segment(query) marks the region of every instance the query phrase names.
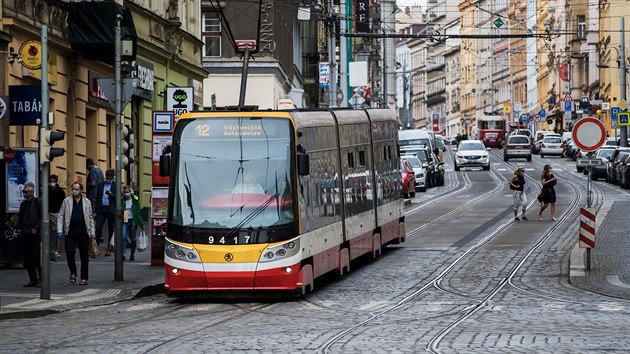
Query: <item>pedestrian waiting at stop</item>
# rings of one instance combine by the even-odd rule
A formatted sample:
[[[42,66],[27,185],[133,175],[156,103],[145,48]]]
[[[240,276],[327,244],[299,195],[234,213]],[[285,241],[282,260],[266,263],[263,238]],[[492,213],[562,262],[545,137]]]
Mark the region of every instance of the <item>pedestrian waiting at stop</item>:
[[[41,211],[41,200],[34,197],[35,190],[35,186],[33,182],[26,182],[23,186],[23,200],[20,204],[18,218],[18,232],[22,249],[24,261],[24,266],[28,273],[29,281],[22,286],[26,287],[39,287],[41,279],[41,238],[40,233]]]
[[[522,220],[527,221],[526,212],[527,198],[524,192],[525,179],[524,176],[525,168],[519,165],[515,170],[512,176],[509,181],[510,189],[513,190],[514,210],[514,220],[518,221]],[[521,208],[522,214],[519,219],[518,212],[519,207]]]
[[[108,237],[106,241],[107,248],[105,256],[110,256],[112,251],[113,251],[110,246],[115,227],[116,191],[116,183],[115,176],[116,172],[113,168],[106,171],[106,177],[105,181],[97,185],[97,194],[96,205],[93,206],[96,217],[96,232],[97,242],[99,245],[103,241],[102,234],[102,230],[105,223],[107,220],[108,233]]]
[[[91,203],[87,197],[83,195],[83,185],[77,181],[72,184],[72,195],[64,199],[58,216],[57,227],[57,236],[60,240],[65,234],[65,241],[66,257],[70,273],[69,282],[75,284],[77,276],[77,268],[75,258],[75,251],[78,246],[81,263],[81,278],[80,285],[87,285],[89,277],[88,266],[89,261],[88,250],[91,239],[95,239],[95,235],[94,220],[92,216],[92,208]]]
[[[552,221],[556,221],[555,214],[555,209],[556,197],[555,186],[557,181],[555,177],[552,172],[552,168],[550,164],[546,164],[543,169],[541,176],[542,191],[541,189],[542,201],[541,208],[538,214],[539,220],[543,220],[542,212],[549,206],[551,219]]]
[[[137,240],[136,233],[139,226],[144,232],[145,228],[144,223],[141,213],[141,210],[138,196],[134,194],[130,186],[126,185],[122,187],[123,196],[122,197],[123,223],[122,228],[123,235],[122,244],[122,248],[123,260],[126,260],[126,250],[127,240],[130,240],[130,254],[129,261],[135,261],[135,253],[137,245]]]
[[[63,189],[58,185],[58,176],[53,174],[49,178],[49,186],[48,205],[49,209],[50,251],[50,257],[51,261],[55,261],[61,257],[60,253],[61,249],[61,240],[56,237],[57,231],[57,224],[58,214],[64,199],[67,197]]]

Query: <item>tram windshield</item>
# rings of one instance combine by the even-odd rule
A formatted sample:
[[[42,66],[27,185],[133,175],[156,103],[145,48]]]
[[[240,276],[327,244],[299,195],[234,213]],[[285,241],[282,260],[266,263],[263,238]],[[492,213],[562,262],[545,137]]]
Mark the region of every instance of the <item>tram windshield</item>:
[[[174,161],[176,165],[173,197],[172,223],[181,226],[214,229],[261,228],[284,225],[295,221],[291,174],[293,169],[291,149],[293,135],[289,119],[237,117],[235,118],[199,119],[180,122],[174,138]]]

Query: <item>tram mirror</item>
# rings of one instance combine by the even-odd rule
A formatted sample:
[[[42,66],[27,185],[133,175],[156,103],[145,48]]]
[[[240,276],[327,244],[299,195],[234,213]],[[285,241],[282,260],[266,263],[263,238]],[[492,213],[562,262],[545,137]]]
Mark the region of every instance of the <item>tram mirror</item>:
[[[304,146],[302,144],[298,144],[297,149],[298,153],[302,154],[306,154],[306,150]]]
[[[310,168],[309,155],[303,154],[298,154],[298,173],[300,176],[304,176],[309,175],[310,171]]]
[[[169,155],[161,155],[160,158],[159,166],[159,170],[160,176],[164,177],[169,176],[170,172],[170,168],[171,156]]]

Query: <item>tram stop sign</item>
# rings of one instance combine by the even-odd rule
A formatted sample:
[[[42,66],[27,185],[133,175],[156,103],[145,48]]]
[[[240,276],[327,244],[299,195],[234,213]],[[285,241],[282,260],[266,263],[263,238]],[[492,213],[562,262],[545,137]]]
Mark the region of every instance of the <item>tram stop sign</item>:
[[[606,130],[604,124],[596,118],[592,117],[585,117],[578,120],[575,124],[572,131],[572,138],[578,148],[586,152],[592,152],[597,150],[605,143],[606,137]]]

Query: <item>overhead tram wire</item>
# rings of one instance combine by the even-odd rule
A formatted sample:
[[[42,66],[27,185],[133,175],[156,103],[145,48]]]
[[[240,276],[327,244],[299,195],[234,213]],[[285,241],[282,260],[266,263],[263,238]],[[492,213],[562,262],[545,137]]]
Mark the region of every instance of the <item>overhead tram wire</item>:
[[[494,39],[517,38],[545,38],[551,36],[573,35],[577,35],[577,32],[543,32],[539,33],[511,34],[441,34],[437,33],[431,34],[423,34],[419,33],[413,34],[389,33],[336,33],[340,36],[347,37],[374,38],[396,38],[400,39],[411,38],[446,39]]]
[[[235,52],[238,53],[238,49],[234,38],[233,33],[229,24],[225,18],[222,8],[218,2],[215,6],[215,1],[211,0],[210,1],[210,3],[212,7],[214,12],[219,14],[219,19],[222,25],[222,26],[226,28],[226,35],[230,41]]]

